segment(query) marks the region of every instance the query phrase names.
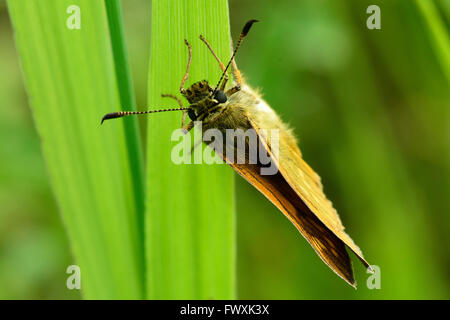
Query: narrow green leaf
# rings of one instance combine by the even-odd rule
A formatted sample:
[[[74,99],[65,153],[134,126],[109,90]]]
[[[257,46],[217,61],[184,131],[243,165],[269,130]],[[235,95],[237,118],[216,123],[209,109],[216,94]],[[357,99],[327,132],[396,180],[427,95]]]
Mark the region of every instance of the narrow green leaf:
[[[425,0],[416,0],[416,4],[424,19],[427,25],[434,48],[435,52],[440,64],[441,64],[442,70],[448,81],[450,84],[450,39],[445,26],[437,10],[433,1]]]
[[[21,59],[26,84],[35,122],[42,141],[42,147],[54,192],[61,211],[62,217],[68,231],[76,263],[81,267],[81,284],[85,298],[143,298],[143,280],[141,276],[138,218],[129,158],[123,125],[120,121],[106,123],[100,128],[100,120],[103,114],[119,109],[120,105],[104,1],[98,0],[58,0],[38,1],[10,0],[8,5],[15,32],[16,42]],[[66,13],[70,5],[79,5],[81,16],[81,29],[68,29],[66,21],[74,13]]]
[[[170,112],[151,115],[148,122],[148,135],[146,225],[147,279],[148,299],[230,299],[235,298],[235,225],[232,169],[225,165],[189,164],[175,165],[171,159],[171,151],[178,141],[171,141],[171,135],[174,130],[180,127],[182,112]],[[193,51],[193,59],[186,87],[195,82],[205,79],[214,85],[222,74],[218,64],[199,37],[200,33],[206,37],[221,60],[226,63],[230,56],[230,33],[227,1],[187,0],[189,1],[152,1],[152,35],[149,80],[149,105],[151,109],[178,106],[174,100],[160,97],[161,93],[171,93],[179,96],[179,86],[185,71],[188,57],[187,48],[184,43],[185,38],[191,43]]]
[[[133,90],[133,86],[127,56],[127,52],[125,42],[120,0],[105,0],[108,22],[113,53],[116,76],[121,106],[122,110],[135,110],[136,104]],[[138,223],[139,252],[144,252],[144,216],[145,204],[143,159],[142,154],[140,137],[138,131],[138,126],[136,117],[123,118],[123,123],[126,141],[127,153],[131,167],[132,183],[132,192],[135,198]],[[141,260],[139,264],[141,268],[139,277],[144,278],[144,254],[139,254]]]

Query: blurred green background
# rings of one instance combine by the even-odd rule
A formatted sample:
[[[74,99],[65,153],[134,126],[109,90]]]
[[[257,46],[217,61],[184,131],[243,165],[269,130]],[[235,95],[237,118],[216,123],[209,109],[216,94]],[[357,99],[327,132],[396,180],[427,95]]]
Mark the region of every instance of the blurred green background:
[[[287,219],[266,199],[242,179],[236,175],[238,246],[238,298],[247,299],[450,299],[450,98],[449,79],[434,46],[433,35],[420,9],[411,0],[381,1],[341,0],[335,1],[278,1],[275,7],[273,1],[230,0],[232,37],[236,39],[243,24],[252,17],[260,20],[240,49],[237,62],[250,85],[261,89],[267,102],[294,128],[306,161],[321,175],[325,190],[340,214],[347,231],[361,248],[369,262],[381,267],[381,290],[369,290],[366,285],[367,274],[361,264],[354,259],[354,267],[359,287],[355,291],[326,267]],[[73,263],[67,240],[48,181],[37,135],[28,104],[5,1],[0,0],[0,200],[0,299],[80,299],[80,292],[67,290],[65,283],[67,266]],[[125,0],[123,6],[127,42],[138,106],[145,107],[150,33],[150,2],[142,0]],[[447,37],[450,23],[450,0],[431,1],[438,13],[434,18],[443,24]],[[371,3],[381,6],[381,30],[368,30],[366,9]],[[145,140],[145,118],[141,118],[141,131]]]

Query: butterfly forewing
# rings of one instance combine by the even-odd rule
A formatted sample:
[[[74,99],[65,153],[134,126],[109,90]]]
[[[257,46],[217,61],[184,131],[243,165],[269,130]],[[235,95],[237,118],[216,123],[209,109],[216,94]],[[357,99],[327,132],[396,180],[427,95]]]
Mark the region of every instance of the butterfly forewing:
[[[294,137],[291,132],[281,121],[273,110],[252,90],[245,86],[231,102],[234,107],[245,108],[250,128],[257,132],[259,147],[264,148],[278,168],[278,172],[273,175],[261,175],[261,164],[237,164],[221,155],[237,172],[261,192],[283,212],[307,240],[326,264],[349,283],[355,285],[351,261],[345,248],[346,245],[355,253],[365,266],[369,267],[360,250],[346,233],[338,214],[324,194],[320,178],[314,171],[302,158],[301,152]],[[271,133],[272,129],[278,129],[278,148],[272,150],[271,139]]]

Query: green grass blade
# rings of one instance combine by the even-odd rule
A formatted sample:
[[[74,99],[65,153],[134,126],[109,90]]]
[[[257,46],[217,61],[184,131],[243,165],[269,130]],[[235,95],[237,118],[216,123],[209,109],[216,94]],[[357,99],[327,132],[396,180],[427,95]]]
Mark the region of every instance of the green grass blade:
[[[428,27],[430,34],[431,40],[433,44],[435,52],[440,63],[442,67],[442,70],[446,77],[449,84],[450,84],[450,39],[446,29],[445,25],[440,16],[437,10],[433,1],[425,0],[416,0],[416,4],[424,19]]]
[[[133,86],[127,56],[127,52],[125,43],[121,4],[120,0],[105,0],[105,5],[107,13],[111,42],[113,53],[116,76],[122,110],[135,110],[136,103],[133,90]],[[132,192],[135,198],[138,223],[139,239],[138,243],[140,252],[144,252],[144,213],[145,207],[144,176],[142,150],[137,121],[137,117],[128,117],[123,119],[123,123],[126,141],[127,152],[131,168],[132,182]],[[140,276],[144,279],[144,254],[138,255],[141,259],[140,265],[141,267]]]
[[[142,252],[139,251],[138,222],[129,157],[126,150],[127,144],[123,127],[120,121],[107,123],[100,127],[100,118],[107,112],[118,110],[120,105],[104,2],[99,0],[80,0],[24,1],[14,0],[7,3],[15,32],[16,42],[21,59],[26,84],[35,122],[42,141],[42,148],[53,189],[70,239],[76,262],[81,268],[81,279],[84,298],[143,298],[143,280],[139,272]],[[67,8],[74,4],[81,8],[81,30],[69,30],[66,26]]]
[[[181,112],[153,114],[148,119],[148,135],[146,224],[147,286],[148,298],[155,299],[171,298],[176,299],[235,299],[235,225],[232,169],[224,165],[175,165],[171,160],[171,149],[177,143],[169,141],[173,130],[180,127],[181,119]],[[189,79],[186,86],[203,79],[209,80],[214,85],[219,79],[221,72],[217,63],[199,38],[200,33],[206,37],[222,61],[226,63],[230,56],[230,33],[227,1],[190,0],[186,1],[152,1],[152,36],[149,78],[149,94],[148,101],[151,109],[176,106],[176,101],[160,97],[162,93],[178,94],[179,86],[185,71],[188,56],[184,38],[192,44],[193,56]]]

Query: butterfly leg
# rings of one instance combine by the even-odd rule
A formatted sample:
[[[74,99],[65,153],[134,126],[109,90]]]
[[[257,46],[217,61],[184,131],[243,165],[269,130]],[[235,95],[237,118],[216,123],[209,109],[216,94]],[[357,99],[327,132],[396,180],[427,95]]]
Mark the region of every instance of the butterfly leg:
[[[192,48],[189,42],[185,39],[185,43],[188,48],[188,56],[189,54],[187,66],[185,74],[182,79],[180,86],[180,93],[184,95],[186,90],[184,89],[184,85],[189,76],[189,70],[192,59]]]
[[[223,64],[206,39],[201,35],[200,34],[199,38],[203,41],[210,51],[219,64],[220,67],[223,73],[226,69],[224,64]],[[228,80],[228,74],[225,73],[224,75],[224,79],[221,85],[220,90],[222,91],[224,90]]]
[[[169,94],[163,94],[160,96],[171,98],[177,101],[178,105],[182,108],[184,107],[181,100],[177,97],[175,95]],[[184,130],[186,117],[187,116],[187,112],[186,110],[182,110],[183,114],[182,119],[181,126]]]
[[[241,86],[242,85],[238,84],[236,85],[225,92],[225,93],[228,97],[241,90]]]
[[[192,120],[191,122],[184,126],[182,126],[182,129],[186,135],[190,130],[192,130],[194,126],[194,122]]]

